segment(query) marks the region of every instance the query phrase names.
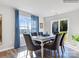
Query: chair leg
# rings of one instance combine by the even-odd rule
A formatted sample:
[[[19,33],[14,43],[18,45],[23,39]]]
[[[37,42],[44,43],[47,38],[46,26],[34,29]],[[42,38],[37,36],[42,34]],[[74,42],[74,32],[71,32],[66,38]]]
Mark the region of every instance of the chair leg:
[[[30,56],[32,59],[33,55],[33,51],[29,51]]]
[[[57,48],[58,57],[60,58],[59,48],[58,50]]]
[[[28,53],[28,49],[27,51],[26,58],[27,58]]]
[[[56,50],[54,50],[54,56],[56,59]]]
[[[52,51],[50,49],[50,58],[52,58]]]
[[[63,47],[61,46],[62,58],[64,54],[63,53]]]
[[[65,47],[63,45],[63,49],[65,52]]]

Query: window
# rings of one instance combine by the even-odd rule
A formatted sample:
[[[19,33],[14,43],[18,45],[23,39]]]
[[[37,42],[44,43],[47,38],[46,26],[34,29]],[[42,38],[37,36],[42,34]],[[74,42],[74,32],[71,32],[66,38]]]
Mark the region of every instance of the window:
[[[19,20],[20,32],[21,34],[26,33],[30,34],[32,32],[38,32],[39,26],[39,18],[38,18],[34,16],[35,17],[28,16],[30,17],[27,16],[19,15]]]
[[[30,33],[31,31],[31,17],[28,17],[20,15],[19,18],[19,22],[20,26],[19,24],[20,28],[20,32],[21,34],[26,33]]]
[[[64,20],[60,21],[60,32],[63,31],[67,31],[68,26],[67,28],[68,25],[67,22],[68,24],[67,20]]]
[[[64,19],[59,20],[53,21],[52,20],[51,26],[52,30],[51,28],[51,34],[55,34],[59,32],[67,32],[68,30],[68,20]]]
[[[52,28],[52,33],[54,34],[58,33],[58,21],[54,22],[53,21]]]

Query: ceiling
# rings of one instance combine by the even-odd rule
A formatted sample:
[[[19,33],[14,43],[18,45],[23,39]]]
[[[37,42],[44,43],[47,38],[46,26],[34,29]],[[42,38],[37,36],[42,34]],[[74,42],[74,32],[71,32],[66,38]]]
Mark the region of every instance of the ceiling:
[[[64,3],[63,0],[0,0],[0,4],[12,7],[22,10],[27,11],[25,12],[29,12],[36,15],[44,17],[51,16],[58,14],[59,14],[72,11],[78,9],[79,9],[79,3]]]

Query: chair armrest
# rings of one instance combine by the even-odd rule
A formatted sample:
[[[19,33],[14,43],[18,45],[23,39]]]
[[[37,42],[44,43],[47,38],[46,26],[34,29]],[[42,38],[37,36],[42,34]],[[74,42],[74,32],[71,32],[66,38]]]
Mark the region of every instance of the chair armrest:
[[[40,41],[34,40],[33,41],[34,45],[40,45],[42,43]]]
[[[55,41],[53,40],[50,40],[43,42],[45,44],[50,43]]]
[[[42,43],[46,43],[51,41],[49,40],[45,41]]]

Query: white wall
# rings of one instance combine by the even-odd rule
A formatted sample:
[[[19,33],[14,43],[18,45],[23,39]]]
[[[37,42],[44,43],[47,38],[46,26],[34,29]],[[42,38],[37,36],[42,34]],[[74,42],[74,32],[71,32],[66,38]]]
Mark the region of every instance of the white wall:
[[[0,4],[0,13],[2,16],[2,45],[0,47],[0,51],[1,51],[13,48],[14,47],[14,43],[15,35],[14,36],[15,32],[15,16],[14,9],[10,7],[2,6]]]
[[[43,17],[39,17],[39,32],[44,32],[44,18]],[[40,23],[43,23],[43,28],[40,28]]]
[[[67,19],[69,23],[67,24],[69,25],[68,29],[69,33],[68,32],[69,39],[67,39],[71,42],[72,42],[73,45],[72,39],[72,35],[75,34],[79,34],[79,10],[76,10],[74,11],[62,14],[49,17],[46,17],[45,20],[45,31],[49,31],[47,32],[51,33],[50,29],[51,29],[50,25],[51,21],[56,20],[60,20],[64,18],[68,18]]]

